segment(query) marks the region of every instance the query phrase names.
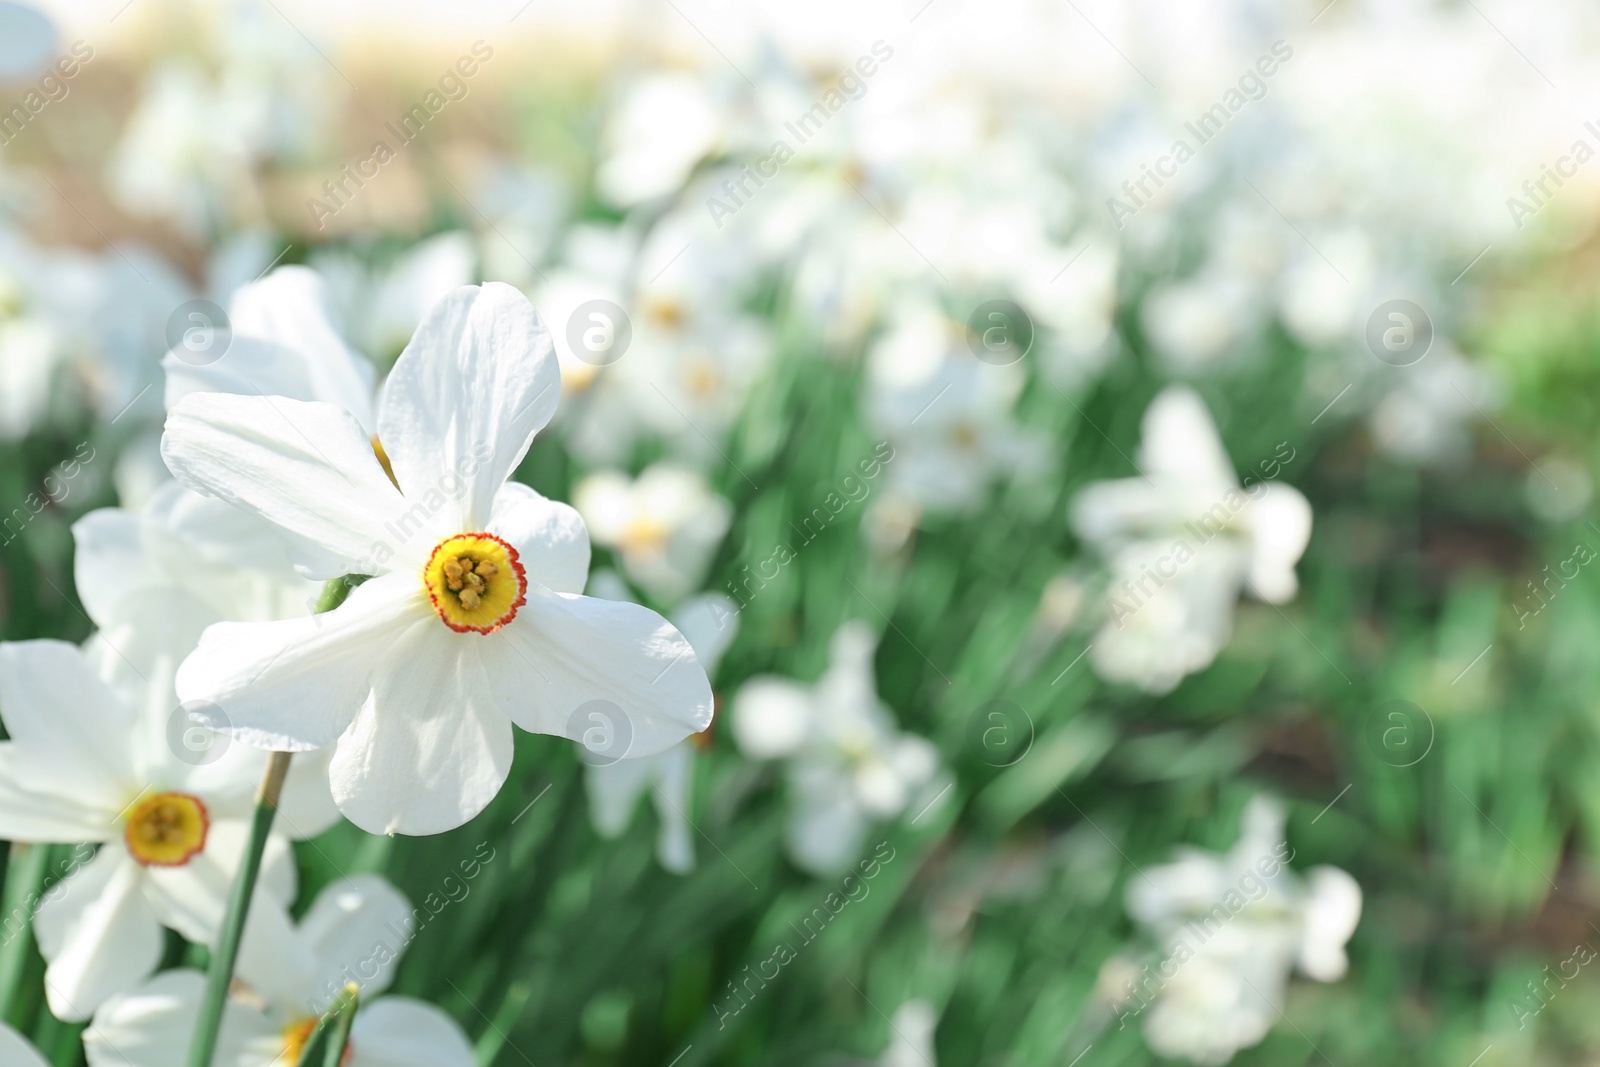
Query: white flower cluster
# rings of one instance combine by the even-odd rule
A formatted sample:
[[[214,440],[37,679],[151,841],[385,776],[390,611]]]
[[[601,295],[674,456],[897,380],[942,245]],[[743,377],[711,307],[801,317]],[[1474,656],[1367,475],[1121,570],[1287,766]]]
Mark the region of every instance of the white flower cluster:
[[[1065,514],[1094,571],[1044,597],[1060,632],[1088,609],[1088,663],[1105,681],[1166,694],[1224,653],[1241,596],[1288,605],[1313,526],[1292,438],[1248,457],[1223,447],[1250,413],[1228,408],[1227,387],[1292,345],[1307,371],[1293,389],[1307,422],[1347,423],[1398,463],[1456,462],[1500,384],[1451,343],[1473,289],[1472,257],[1500,234],[1450,196],[1484,151],[1447,139],[1407,153],[1423,173],[1361,166],[1464,106],[1403,49],[1461,68],[1461,5],[1342,3],[1325,17],[1292,0],[1204,0],[1175,12],[1140,3],[998,6],[955,44],[889,35],[864,46],[756,47],[696,62],[663,46],[605,84],[579,180],[504,147],[437,155],[450,190],[419,194],[422,149],[493,93],[512,61],[428,68],[451,111],[329,209],[324,170],[348,78],[268,5],[233,4],[197,29],[207,62],[163,55],[143,73],[98,177],[108,207],[163,233],[162,252],[124,239],[92,253],[24,231],[22,209],[49,188],[6,160],[0,205],[0,440],[90,423],[89,440],[48,494],[59,505],[82,477],[120,497],[74,524],[76,591],[97,632],[82,646],[35,640],[0,645],[0,839],[99,846],[33,914],[52,1012],[92,1026],[91,1064],[173,1064],[195,1022],[198,976],[158,968],[166,927],[199,944],[216,941],[266,750],[296,752],[245,937],[222,1043],[239,1064],[268,1064],[301,1047],[321,984],[368,956],[407,904],[378,879],[351,878],[324,889],[298,924],[290,840],[315,836],[341,816],[374,835],[443,833],[482,813],[511,773],[514,727],[579,743],[596,829],[620,836],[648,792],[660,818],[659,861],[678,873],[694,865],[694,768],[718,704],[712,686],[750,598],[837,518],[887,567],[904,565],[940,526],[1012,510],[1063,513],[1052,489],[1082,452],[1120,441],[1091,399],[1146,371],[1159,377],[1124,476],[1077,487]],[[1287,870],[1280,817],[1258,806],[1228,857],[1192,856],[1133,882],[1128,908],[1166,953],[1251,870],[1263,888],[1174,969],[1141,1009],[1155,1049],[1220,1063],[1272,1026],[1289,972],[1336,979],[1361,896],[1340,872]],[[801,679],[762,674],[726,697],[731,735],[744,758],[780,768],[790,858],[817,875],[848,870],[875,823],[920,819],[944,786],[938,755],[878,694],[876,624],[834,616],[801,623],[832,647]],[[851,481],[814,503],[816,520],[721,591],[710,580],[739,551],[740,497],[762,479],[729,455],[769,460],[792,448],[775,413],[818,366],[849,384],[834,398],[880,445],[827,441]],[[464,1036],[435,1009],[391,997],[362,1008],[351,1062],[470,1063]],[[1415,367],[1384,366],[1367,344],[1373,307],[1407,293],[1429,306],[1431,348]],[[559,438],[577,469],[571,507],[515,479],[541,433]],[[1311,71],[1343,68],[1374,27],[1397,45],[1329,100]],[[914,1000],[890,1063],[926,1057],[934,1009]],[[394,232],[432,234],[395,254],[374,248],[360,228],[395,206]],[[114,58],[76,53],[75,101]],[[44,500],[0,518],[0,538],[25,537]],[[68,109],[53,105],[7,136],[23,144]],[[1197,116],[1198,130],[1174,153],[1167,115]],[[323,208],[288,220],[278,205],[307,191]],[[1499,87],[1492,111],[1511,130],[1520,113]],[[1388,106],[1408,121],[1354,123]],[[616,568],[591,573],[591,540]]]

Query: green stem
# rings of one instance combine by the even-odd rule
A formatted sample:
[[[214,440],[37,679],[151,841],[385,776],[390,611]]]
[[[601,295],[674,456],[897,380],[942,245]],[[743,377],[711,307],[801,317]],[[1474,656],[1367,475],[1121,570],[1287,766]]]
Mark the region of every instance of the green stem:
[[[187,1067],[211,1067],[221,1027],[223,1011],[268,836],[273,822],[292,753],[271,752],[259,791],[246,851],[230,894],[222,927],[209,964],[205,989],[187,1059]]]
[[[359,987],[353,982],[347,984],[318,1022],[299,1057],[298,1064],[290,1067],[341,1067],[348,1046],[349,1034],[359,1002]]]
[[[49,844],[34,844],[23,846],[13,843],[7,881],[6,912],[0,925],[0,979],[0,1021],[11,1019],[30,959],[33,953],[32,912],[28,904],[30,899],[36,901],[42,892],[52,850]]]

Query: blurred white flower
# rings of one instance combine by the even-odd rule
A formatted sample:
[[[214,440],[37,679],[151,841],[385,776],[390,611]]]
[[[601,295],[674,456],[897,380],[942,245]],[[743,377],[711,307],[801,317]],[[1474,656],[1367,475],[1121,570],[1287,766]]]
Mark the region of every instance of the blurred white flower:
[[[458,1024],[439,1008],[408,997],[381,996],[391,983],[414,918],[410,905],[395,888],[376,875],[358,875],[333,883],[320,893],[303,919],[256,958],[244,964],[225,1008],[216,1057],[231,1067],[273,1067],[296,1064],[322,1012],[345,982],[357,981],[361,994],[346,1050],[345,1067],[396,1067],[421,1063],[434,1067],[471,1067],[474,1061],[471,1043]],[[167,971],[136,990],[111,999],[97,1012],[84,1040],[89,1067],[180,1067],[198,1016],[206,977],[195,970]]]
[[[695,165],[713,149],[718,139],[719,117],[702,79],[682,74],[650,74],[629,89],[621,105],[612,113],[602,136],[603,157],[596,176],[597,189],[611,203],[625,207],[662,197],[679,189]]]
[[[266,757],[242,746],[196,756],[182,745],[187,722],[172,695],[173,656],[150,666],[150,679],[141,686],[108,686],[79,648],[57,640],[0,644],[0,713],[11,741],[0,743],[0,837],[27,843],[100,843],[95,857],[74,854],[75,868],[41,904],[33,920],[46,969],[46,987],[51,1011],[62,1020],[85,1020],[107,998],[154,970],[163,952],[162,924],[199,943],[209,943],[221,926],[225,901],[248,836],[254,786]],[[294,892],[294,867],[283,836],[269,839],[267,869],[247,926],[245,956],[283,931]],[[326,828],[326,822],[299,828],[308,836]]]
[[[1260,317],[1260,296],[1253,281],[1243,274],[1223,268],[1213,268],[1186,279],[1158,284],[1147,297],[1142,308],[1142,321],[1146,334],[1168,368],[1177,374],[1193,375],[1218,363],[1256,328]]]
[[[601,471],[587,477],[574,488],[573,501],[594,541],[616,551],[628,576],[656,598],[672,602],[700,587],[711,558],[731,522],[732,510],[726,501],[714,494],[699,472],[659,462],[632,479],[620,471]]]
[[[1169,387],[1152,402],[1143,419],[1139,465],[1142,476],[1090,484],[1070,503],[1069,516],[1077,535],[1096,546],[1110,563],[1111,582],[1104,608],[1110,617],[1094,639],[1090,658],[1102,676],[1156,692],[1170,691],[1185,675],[1208,666],[1230,637],[1233,609],[1241,586],[1268,603],[1286,603],[1298,590],[1294,568],[1309,540],[1312,516],[1308,502],[1295,488],[1272,481],[1295,456],[1285,441],[1240,485],[1203,401],[1186,387]]]
[[[845,622],[833,636],[829,666],[817,683],[809,686],[776,676],[759,676],[747,682],[734,699],[731,724],[737,744],[750,759],[786,760],[792,803],[786,843],[796,864],[815,874],[831,874],[845,869],[857,855],[869,824],[900,815],[937,770],[937,749],[926,739],[898,730],[892,711],[877,697],[872,662],[877,639],[864,622]]]
[[[130,213],[164,219],[194,241],[221,230],[237,206],[251,201],[253,170],[263,154],[261,121],[264,99],[248,90],[238,95],[224,95],[202,69],[187,61],[171,61],[154,70],[141,89],[135,109],[110,159],[107,183],[117,203]]]
[[[371,832],[425,834],[451,829],[474,817],[497,794],[510,770],[513,723],[532,732],[582,738],[576,712],[597,699],[615,705],[627,722],[631,751],[651,755],[706,727],[713,711],[709,684],[681,633],[643,607],[582,597],[589,561],[589,540],[577,512],[508,479],[556,408],[561,386],[549,338],[525,297],[507,285],[460,288],[430,311],[388,378],[375,420],[388,468],[355,418],[333,405],[277,397],[192,393],[170,414],[162,452],[180,483],[223,498],[281,527],[303,572],[316,578],[373,575],[331,613],[279,622],[223,622],[210,627],[177,674],[180,696],[220,704],[235,735],[262,747],[293,751],[335,746],[329,770],[335,798],[347,818]]]
[[[1468,361],[1442,340],[1436,340],[1433,349],[1418,364],[1397,369],[1393,386],[1377,404],[1369,420],[1374,439],[1384,451],[1397,458],[1417,464],[1446,464],[1465,460],[1471,453],[1471,424],[1500,405],[1502,385],[1492,372]]]
[[[1293,969],[1320,982],[1338,981],[1348,968],[1344,947],[1359,921],[1362,893],[1352,877],[1338,868],[1320,865],[1300,877],[1287,866],[1293,855],[1283,837],[1284,815],[1280,804],[1258,796],[1245,808],[1241,838],[1226,855],[1184,848],[1173,863],[1151,868],[1127,884],[1127,911],[1157,941],[1162,958],[1127,980],[1120,1002],[1124,1016],[1144,1014],[1144,1032],[1152,1048],[1162,1055],[1210,1065],[1227,1063],[1238,1050],[1258,1044],[1281,1016],[1285,985]]]
[[[1011,410],[1026,381],[1019,364],[999,366],[978,361],[964,346],[965,328],[930,306],[918,304],[902,308],[893,326],[869,353],[866,406],[869,421],[895,448],[887,484],[929,511],[966,512],[979,507],[995,481],[1037,479],[1049,469],[1049,443],[1046,436],[1016,423]]]

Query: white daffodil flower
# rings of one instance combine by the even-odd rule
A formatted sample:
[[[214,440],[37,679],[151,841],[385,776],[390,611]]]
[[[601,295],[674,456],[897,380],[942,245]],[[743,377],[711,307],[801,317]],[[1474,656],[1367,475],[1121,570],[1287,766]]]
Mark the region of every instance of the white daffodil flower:
[[[49,1062],[23,1036],[6,1024],[0,1022],[0,1062],[9,1067],[50,1067]]]
[[[527,299],[507,285],[461,288],[430,311],[390,374],[375,420],[387,468],[357,420],[334,405],[275,397],[196,394],[180,400],[169,416],[162,452],[180,482],[267,518],[290,536],[297,565],[311,578],[372,574],[337,610],[301,620],[212,625],[178,673],[179,696],[219,704],[236,735],[258,746],[295,751],[335,746],[330,771],[334,797],[347,818],[371,832],[437,833],[466,823],[494,798],[510,770],[513,725],[580,740],[595,702],[604,702],[613,724],[607,742],[634,756],[651,755],[706,727],[713,709],[709,683],[680,632],[645,607],[581,597],[589,561],[588,538],[577,512],[508,479],[556,408],[561,386],[550,340]]]
[[[285,1067],[296,1064],[317,1022],[343,984],[354,980],[362,994],[342,1063],[349,1067],[472,1067],[472,1046],[458,1024],[437,1007],[406,997],[384,997],[413,923],[410,906],[395,888],[376,875],[360,875],[334,883],[321,892],[300,924],[242,968],[232,996],[225,1006],[215,1062],[233,1067]],[[194,1028],[206,978],[195,970],[168,971],[134,991],[109,1000],[97,1013],[83,1040],[90,1067],[181,1067]]]
[[[616,551],[628,576],[655,597],[672,602],[700,587],[712,556],[731,522],[731,507],[711,490],[700,473],[668,463],[657,463],[632,480],[623,471],[602,471],[588,476],[574,488],[573,501],[594,541]]]
[[[61,641],[39,640],[0,645],[0,711],[10,740],[0,744],[0,838],[29,843],[99,843],[101,848],[89,859],[87,847],[74,853],[68,874],[32,917],[41,952],[47,961],[46,992],[51,1011],[65,1020],[86,1020],[107,997],[134,984],[157,966],[163,950],[162,924],[195,942],[210,943],[220,928],[228,892],[248,837],[253,785],[265,756],[241,746],[195,758],[181,743],[170,686],[172,658],[141,692],[120,691],[102,681],[81,649]],[[248,958],[288,922],[283,907],[293,898],[295,873],[284,838],[270,837],[263,886],[250,915],[243,952]],[[288,790],[287,807],[299,803]],[[301,828],[318,833],[326,824]]]
[[[877,697],[872,667],[876,638],[864,622],[846,622],[833,636],[829,668],[812,687],[774,676],[757,677],[746,684],[733,700],[732,727],[738,746],[752,759],[786,759],[793,806],[787,836],[790,854],[799,866],[816,874],[832,874],[844,869],[857,855],[870,822],[899,816],[937,770],[937,750],[927,740],[898,730],[891,710]]]
[[[102,679],[120,687],[137,688],[148,679],[171,677],[175,665],[196,646],[206,627],[220,621],[252,621],[304,617],[314,610],[323,585],[298,576],[276,528],[221,501],[199,495],[173,482],[159,489],[142,514],[111,507],[90,512],[73,525],[75,582],[86,611],[98,629],[83,646]],[[293,761],[279,815],[291,837],[311,836],[339,819],[327,782],[330,752],[318,751]],[[215,731],[226,722],[218,707],[203,704],[187,706],[172,732],[188,761],[210,761],[230,743]],[[250,748],[258,758],[239,764],[240,783],[249,784],[259,778],[265,754]],[[180,711],[175,695],[168,711]]]
[[[1287,866],[1294,853],[1283,840],[1284,814],[1279,804],[1258,796],[1246,807],[1240,841],[1225,855],[1185,848],[1174,862],[1149,869],[1127,885],[1128,913],[1158,941],[1162,958],[1126,980],[1118,1000],[1123,1017],[1142,1014],[1145,1036],[1157,1053],[1203,1064],[1225,1064],[1238,1050],[1258,1044],[1281,1015],[1284,993],[1291,970],[1325,983],[1341,979],[1348,965],[1344,947],[1359,921],[1362,891],[1348,873],[1328,865],[1311,869],[1302,879]]]
[[[1111,565],[1111,582],[1105,606],[1109,619],[1094,638],[1090,657],[1100,675],[1154,692],[1168,692],[1186,675],[1209,665],[1230,637],[1234,605],[1241,586],[1267,603],[1286,603],[1298,591],[1294,567],[1310,539],[1311,506],[1295,488],[1272,481],[1295,456],[1285,441],[1240,485],[1203,401],[1187,387],[1173,386],[1156,397],[1145,414],[1138,464],[1144,476],[1089,484],[1072,502],[1069,515],[1077,535],[1098,547]]]
[[[663,867],[679,874],[689,871],[694,865],[692,825],[687,814],[692,804],[693,770],[696,750],[710,745],[709,730],[678,743],[656,755],[633,759],[587,759],[586,781],[592,819],[599,833],[611,839],[624,833],[645,790],[650,789],[660,825],[656,854]],[[718,663],[737,632],[737,612],[731,600],[719,594],[708,594],[688,602],[673,615],[673,623],[687,639],[708,677],[714,677]],[[626,599],[626,589],[599,581],[609,576],[602,572],[590,585],[598,594],[605,587],[610,599]]]
[[[682,74],[651,74],[634,85],[610,117],[602,137],[603,158],[595,180],[602,195],[611,203],[628,207],[678,190],[695,165],[717,144],[720,122],[716,107],[700,79]]]

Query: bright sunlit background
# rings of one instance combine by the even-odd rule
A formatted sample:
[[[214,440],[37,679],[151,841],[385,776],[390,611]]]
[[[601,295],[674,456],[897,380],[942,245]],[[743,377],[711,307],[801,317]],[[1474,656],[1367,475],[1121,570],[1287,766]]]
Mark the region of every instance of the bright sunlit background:
[[[503,280],[526,292],[556,341],[562,406],[517,477],[582,512],[595,548],[588,595],[641,601],[679,623],[713,679],[717,720],[665,759],[597,769],[571,741],[519,732],[511,781],[482,816],[438,837],[373,837],[345,822],[296,847],[299,916],[338,878],[380,873],[430,916],[408,939],[392,990],[440,1006],[488,1064],[1110,1067],[1161,1062],[1487,1067],[1599,1063],[1600,589],[1594,485],[1600,341],[1600,12],[1570,0],[903,0],[880,3],[275,0],[0,3],[0,637],[89,639],[94,603],[72,527],[95,509],[124,508],[162,559],[203,570],[215,587],[256,580],[236,549],[186,529],[158,448],[165,411],[194,369],[256,381],[227,343],[234,291],[291,264],[319,271],[342,338],[382,379],[433,302],[460,285]],[[0,955],[0,1011],[57,1066],[82,1064],[85,1027],[50,1014],[28,916],[27,850],[12,847]],[[207,950],[168,932],[162,968],[202,965]],[[179,1064],[178,1052],[100,1050],[101,1064]],[[316,601],[275,586],[273,616],[304,614]]]

